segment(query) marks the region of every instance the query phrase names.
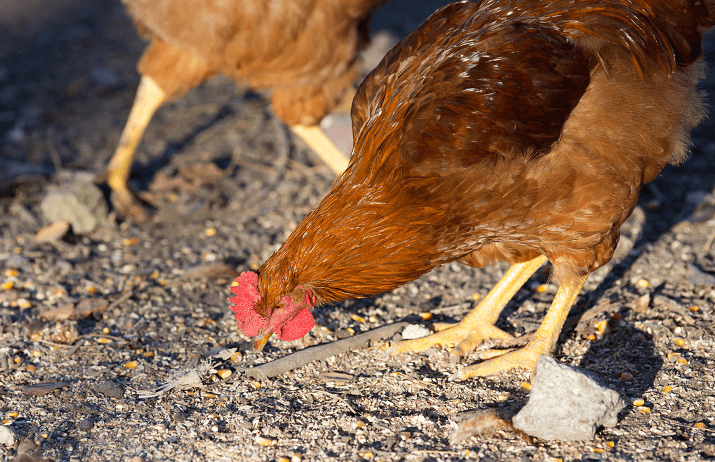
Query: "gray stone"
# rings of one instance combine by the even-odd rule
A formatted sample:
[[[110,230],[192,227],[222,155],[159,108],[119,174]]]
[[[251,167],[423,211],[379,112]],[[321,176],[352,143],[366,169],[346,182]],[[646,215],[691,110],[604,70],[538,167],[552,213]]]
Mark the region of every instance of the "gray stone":
[[[58,188],[51,190],[43,199],[40,206],[44,219],[51,223],[64,221],[70,223],[75,234],[85,234],[94,230],[107,216],[107,206],[102,192],[92,181],[77,175],[75,181],[68,182]]]
[[[109,380],[99,384],[95,387],[95,391],[104,395],[108,397],[118,399],[124,397],[124,389],[119,383]]]
[[[617,392],[604,386],[597,376],[579,368],[562,364],[546,355],[542,355],[538,362],[528,403],[513,419],[514,427],[532,436],[544,439],[553,439],[563,441],[573,441],[592,440],[599,426],[611,427],[616,425],[618,412],[626,405]]]

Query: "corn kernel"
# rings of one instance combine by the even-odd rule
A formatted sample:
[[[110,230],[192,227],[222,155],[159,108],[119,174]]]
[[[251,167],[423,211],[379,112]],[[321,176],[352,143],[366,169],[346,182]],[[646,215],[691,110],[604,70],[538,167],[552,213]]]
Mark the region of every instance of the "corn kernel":
[[[87,288],[87,292],[90,294],[94,294],[96,290],[94,286],[91,286]]]
[[[397,371],[395,371],[391,373],[390,372],[390,376],[395,377],[401,375],[401,372]]]
[[[347,333],[348,331],[351,335],[355,334],[355,330],[354,329],[349,327],[347,330]]]
[[[601,448],[592,448],[592,452],[597,453],[605,453],[605,450]]]
[[[699,429],[707,429],[707,425],[703,422],[697,422],[694,426]]]
[[[138,366],[138,362],[136,361],[129,361],[123,365],[125,368],[130,369],[134,368]]]
[[[19,308],[26,309],[31,307],[32,305],[27,299],[21,298],[17,300],[17,304]]]
[[[107,344],[111,343],[111,339],[105,337],[101,337],[96,340],[96,341],[101,344]]]
[[[522,387],[528,390],[531,390],[532,386],[530,383],[526,382],[522,382]]]
[[[13,423],[13,420],[9,419],[3,419],[2,422],[3,425],[9,425]]]
[[[283,456],[276,458],[277,462],[290,462],[290,459],[287,457]]]
[[[366,322],[365,318],[362,317],[356,314],[351,314],[351,319],[355,321],[360,323],[364,323]]]
[[[643,279],[639,279],[637,282],[637,286],[642,287],[640,288],[645,288],[649,287],[650,283],[648,280]]]
[[[30,373],[33,373],[33,375],[36,371],[36,367],[34,365],[30,364],[31,365],[26,366],[25,370]]]
[[[293,462],[300,462],[302,461],[302,457],[301,455],[296,453],[297,454],[292,455],[290,461]]]
[[[685,340],[681,338],[673,338],[674,342],[678,345],[681,346],[685,345]]]
[[[664,386],[663,391],[663,393],[667,393],[665,394],[672,392],[672,387],[668,386]]]
[[[276,440],[265,438],[261,436],[256,436],[255,441],[256,443],[265,447],[274,446],[277,444]]]
[[[40,332],[35,332],[31,334],[30,335],[30,340],[34,342],[36,342],[42,340],[42,333]]]
[[[15,269],[7,269],[4,274],[6,278],[7,277],[14,277],[18,275],[18,271]]]
[[[365,422],[361,420],[357,420],[355,423],[355,427],[358,428],[362,428],[366,426]]]
[[[695,312],[699,311],[699,307],[700,306],[694,305],[688,308],[690,312]]]
[[[205,236],[209,237],[213,237],[217,232],[216,228],[212,227],[208,228],[204,231]]]
[[[641,398],[637,398],[639,399],[635,399],[632,404],[635,406],[641,406],[643,405],[645,401]]]
[[[107,334],[111,333],[110,332],[110,329],[108,327],[104,327],[102,330],[102,333]]]
[[[228,369],[221,369],[217,371],[217,375],[223,379],[230,377],[232,374],[232,370]]]
[[[476,301],[482,298],[481,294],[476,293],[472,293],[471,295],[471,299],[474,301]]]
[[[14,282],[12,281],[8,281],[0,285],[0,288],[6,290],[11,290],[14,286]]]
[[[47,433],[41,433],[40,436],[41,438],[45,439],[49,437],[49,434]]]
[[[613,441],[606,441],[605,444],[610,448],[614,448],[615,446],[615,442]]]
[[[22,362],[22,359],[21,358],[16,356],[17,357],[13,357],[15,358],[13,359],[16,364],[18,364]]]
[[[419,313],[420,318],[424,320],[430,320],[432,317],[432,313],[426,312],[423,312]]]
[[[631,374],[627,373],[622,373],[621,376],[621,380],[625,381],[629,381],[633,379],[633,377]]]
[[[237,287],[241,284],[237,281],[235,280],[231,282],[230,287]]]
[[[646,414],[650,413],[651,409],[649,407],[645,406],[638,406],[637,409],[640,412]]]
[[[240,362],[242,359],[242,353],[238,351],[232,355],[230,359],[232,361],[230,362],[236,363]]]
[[[538,286],[536,290],[539,293],[543,293],[547,291],[548,289],[548,285],[546,284],[542,284]]]
[[[202,395],[206,398],[210,399],[214,399],[218,396],[212,393],[205,393]]]
[[[257,389],[261,387],[261,383],[256,381],[253,381],[249,382],[249,384],[252,388]]]
[[[688,361],[684,358],[681,357],[676,361],[680,364],[687,365],[688,363]]]
[[[369,459],[373,457],[374,455],[371,451],[367,451],[359,455],[363,458],[368,459]]]
[[[610,330],[608,324],[608,322],[604,320],[597,323],[596,327],[600,333],[601,332],[603,334]]]
[[[121,242],[123,246],[133,246],[137,244],[138,242],[138,238],[123,238]]]
[[[148,351],[143,353],[143,357],[153,357],[153,353],[154,354],[152,351]]]
[[[187,395],[192,397],[195,396],[195,392],[189,391],[185,393],[187,394]]]
[[[595,335],[594,334],[590,334],[587,336],[587,340],[592,341],[596,339]]]
[[[399,439],[404,441],[405,440],[409,439],[412,435],[411,433],[407,431],[403,431],[398,434]]]
[[[42,355],[42,353],[38,350],[33,350],[32,352],[32,356],[34,357],[38,357]]]
[[[6,416],[12,418],[17,418],[19,414],[19,412],[17,411],[10,411],[6,413]]]
[[[681,356],[681,354],[676,352],[670,352],[672,353],[668,353],[667,356],[668,360],[671,361]]]

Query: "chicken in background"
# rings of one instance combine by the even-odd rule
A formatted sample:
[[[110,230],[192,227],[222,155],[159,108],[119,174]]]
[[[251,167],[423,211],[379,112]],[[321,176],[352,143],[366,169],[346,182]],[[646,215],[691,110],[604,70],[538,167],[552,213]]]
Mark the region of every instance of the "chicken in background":
[[[337,105],[351,87],[357,75],[357,54],[368,38],[368,20],[371,12],[386,0],[153,0],[123,0],[138,29],[150,42],[138,65],[141,79],[134,103],[117,148],[102,178],[111,187],[114,204],[120,214],[142,221],[147,217],[127,186],[133,156],[154,113],[165,101],[179,97],[206,80],[219,73],[258,89],[272,89],[272,104],[276,114],[319,155],[338,176],[347,167],[347,160],[317,126],[321,119]]]
[[[235,319],[248,336],[261,335],[255,344],[261,348],[274,331],[284,340],[300,338],[314,325],[309,309],[316,305],[375,295],[395,288],[454,260],[476,268],[506,260],[513,265],[484,299],[459,323],[427,337],[396,343],[391,354],[425,350],[436,345],[458,344],[452,353],[457,361],[487,339],[511,339],[510,335],[493,325],[505,305],[538,268],[549,259],[559,289],[545,318],[526,346],[461,370],[452,377],[459,379],[488,375],[518,367],[533,369],[540,355],[552,352],[566,317],[588,275],[611,259],[619,238],[619,229],[635,206],[642,185],[652,180],[669,163],[679,163],[686,157],[690,132],[705,116],[703,96],[695,86],[704,69],[701,57],[701,34],[715,23],[714,0],[545,0],[490,0],[450,4],[433,15],[391,51],[360,86],[352,107],[354,146],[349,166],[315,210],[302,221],[279,250],[254,273],[243,273],[232,288]]]

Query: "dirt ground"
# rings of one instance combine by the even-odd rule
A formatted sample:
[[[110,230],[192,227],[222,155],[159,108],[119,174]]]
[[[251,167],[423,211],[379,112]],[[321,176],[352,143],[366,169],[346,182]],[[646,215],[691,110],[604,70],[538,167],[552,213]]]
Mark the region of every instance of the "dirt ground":
[[[449,443],[458,414],[486,408],[513,414],[528,400],[528,373],[518,372],[463,382],[446,381],[453,370],[446,350],[385,358],[380,345],[315,362],[273,379],[259,380],[241,375],[240,371],[319,343],[325,343],[401,320],[430,327],[435,322],[459,320],[502,274],[505,266],[476,270],[451,264],[390,293],[315,310],[316,329],[295,343],[272,340],[262,353],[256,353],[234,323],[226,300],[234,273],[255,268],[278,248],[298,221],[320,201],[334,179],[330,171],[275,119],[263,96],[218,77],[161,109],[149,127],[134,165],[131,184],[156,206],[154,221],[140,226],[119,221],[112,213],[93,231],[83,235],[71,233],[60,240],[39,243],[36,233],[48,224],[39,205],[55,185],[77,172],[100,173],[116,146],[139,79],[134,67],[144,47],[118,1],[108,1],[25,37],[4,35],[0,50],[0,410],[7,445],[0,444],[0,460],[15,461],[20,441],[35,442],[37,456],[47,460],[431,460],[715,460],[715,119],[708,120],[695,132],[693,153],[684,165],[667,168],[651,187],[645,187],[638,207],[622,229],[622,240],[612,262],[592,275],[571,314],[596,313],[565,330],[554,355],[559,360],[594,372],[628,401],[616,427],[600,431],[593,442],[570,443],[536,440],[530,445],[514,435],[498,434]],[[373,19],[376,47],[366,53],[365,71],[373,66],[390,45],[416,27],[441,2],[404,0],[387,5]],[[498,326],[519,335],[534,331],[555,294],[546,271],[540,271],[507,307]],[[201,359],[223,349],[230,351],[203,378],[206,387],[172,391],[144,400],[136,394],[204,364]],[[706,52],[711,72],[703,87],[715,100],[715,46],[711,35]],[[642,398],[649,413],[629,403]],[[330,120],[345,125],[345,112]],[[419,313],[433,313],[427,321]]]

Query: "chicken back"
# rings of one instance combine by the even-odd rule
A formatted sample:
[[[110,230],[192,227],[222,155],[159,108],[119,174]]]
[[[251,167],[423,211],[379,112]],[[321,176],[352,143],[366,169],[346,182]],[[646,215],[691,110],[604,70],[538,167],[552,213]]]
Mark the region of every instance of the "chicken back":
[[[448,262],[458,261],[476,268],[503,260],[515,264],[489,295],[458,327],[426,338],[396,345],[394,352],[415,351],[454,341],[463,343],[457,351],[465,354],[484,339],[509,335],[492,326],[506,302],[547,258],[560,291],[525,356],[506,354],[495,366],[473,370],[475,376],[519,366],[532,367],[539,355],[551,351],[570,307],[588,274],[610,260],[619,239],[619,228],[633,210],[643,183],[653,180],[666,164],[681,162],[687,154],[690,130],[704,117],[704,104],[695,84],[702,72],[700,35],[715,23],[714,0],[618,0],[596,1],[550,0],[492,0],[450,4],[434,14],[386,56],[360,86],[352,107],[354,146],[349,166],[317,208],[303,220],[281,248],[260,267],[257,287],[263,298],[253,307],[260,316],[272,318],[277,301],[300,286],[310,291],[321,304],[386,292]],[[477,329],[485,329],[489,335],[474,337]]]

